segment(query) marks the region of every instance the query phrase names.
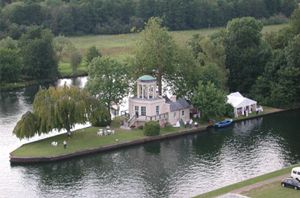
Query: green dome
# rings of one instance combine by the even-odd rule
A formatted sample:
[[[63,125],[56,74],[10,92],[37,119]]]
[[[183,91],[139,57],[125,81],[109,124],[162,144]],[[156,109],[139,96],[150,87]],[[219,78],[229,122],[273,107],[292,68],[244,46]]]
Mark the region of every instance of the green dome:
[[[153,77],[149,75],[144,75],[140,77],[137,79],[140,81],[155,81],[157,80]]]

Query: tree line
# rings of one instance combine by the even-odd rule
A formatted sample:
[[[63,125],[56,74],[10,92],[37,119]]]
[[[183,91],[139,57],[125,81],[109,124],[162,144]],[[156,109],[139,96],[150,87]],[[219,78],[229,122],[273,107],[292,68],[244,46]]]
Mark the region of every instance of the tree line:
[[[0,38],[8,36],[14,39],[18,39],[26,30],[30,26],[39,26],[50,29],[56,35],[72,35],[95,34],[109,34],[126,33],[143,29],[145,22],[151,17],[155,16],[163,19],[163,25],[172,30],[193,29],[220,26],[224,26],[230,20],[237,17],[252,16],[258,19],[267,19],[265,23],[279,23],[285,21],[297,6],[297,0],[197,0],[163,0],[159,1],[155,0],[27,0],[23,1],[13,0],[0,0]]]

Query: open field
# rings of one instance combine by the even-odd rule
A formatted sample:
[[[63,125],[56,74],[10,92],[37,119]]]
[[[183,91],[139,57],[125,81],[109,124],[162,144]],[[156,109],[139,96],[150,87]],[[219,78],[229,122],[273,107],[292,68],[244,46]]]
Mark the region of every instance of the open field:
[[[130,34],[108,35],[94,35],[74,37],[70,37],[70,40],[74,43],[75,47],[81,50],[81,52],[85,52],[88,47],[95,46],[100,50],[103,55],[106,55],[119,58],[123,60],[128,56],[132,55],[134,51],[135,46],[140,37],[138,33],[132,33]],[[192,30],[178,31],[174,31],[170,32],[177,44],[181,45],[185,45],[188,40],[192,38],[193,35],[198,34],[205,35],[209,35],[218,31],[223,28],[205,28],[207,29]],[[286,24],[281,24],[279,25],[275,25],[265,26],[263,29],[263,33],[273,31],[277,31],[288,25]]]
[[[242,193],[243,195],[248,196],[252,198],[285,198],[283,197],[290,198],[298,198],[300,197],[300,193],[299,189],[298,191],[291,188],[285,188],[280,186],[280,182],[276,182],[269,184],[249,191],[245,193]]]
[[[136,44],[140,37],[139,33],[133,33],[129,34],[109,35],[93,35],[73,37],[69,37],[72,43],[80,50],[83,55],[90,46],[96,46],[101,51],[102,55],[112,56],[120,61],[126,61],[126,59],[133,56]],[[178,31],[174,31],[170,32],[177,44],[181,46],[185,46],[188,40],[192,38],[193,35],[198,34],[205,35],[209,35],[218,31],[223,28],[205,28],[207,29],[192,30]],[[72,71],[69,63],[60,63],[59,68],[60,76],[72,76]],[[263,27],[263,33],[277,31],[288,25],[286,24],[281,24],[279,25],[271,25]],[[78,70],[78,74],[87,74],[87,68],[86,64],[81,64]]]

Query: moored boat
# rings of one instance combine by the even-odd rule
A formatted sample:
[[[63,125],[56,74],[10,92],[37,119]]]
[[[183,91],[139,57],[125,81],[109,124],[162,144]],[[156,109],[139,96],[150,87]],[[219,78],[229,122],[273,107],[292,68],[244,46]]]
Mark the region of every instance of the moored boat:
[[[221,128],[231,125],[233,121],[233,119],[226,119],[224,120],[216,123],[213,125],[217,128]]]

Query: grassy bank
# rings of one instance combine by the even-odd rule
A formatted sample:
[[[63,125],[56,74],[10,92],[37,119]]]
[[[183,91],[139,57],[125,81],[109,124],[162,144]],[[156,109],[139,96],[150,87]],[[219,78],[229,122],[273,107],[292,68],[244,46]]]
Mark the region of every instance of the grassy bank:
[[[225,194],[243,187],[270,179],[283,175],[290,173],[291,169],[292,168],[300,165],[300,164],[298,164],[290,167],[289,167],[273,172],[263,175],[250,179],[234,184],[215,190],[201,195],[197,196],[197,198],[207,198],[219,196]],[[249,192],[254,194],[258,192],[259,195],[259,191],[255,191]],[[281,190],[285,191],[287,189],[280,189],[281,192]],[[282,188],[280,185],[280,184],[277,183],[278,186]],[[264,196],[267,197],[273,197],[271,196]],[[299,193],[298,191],[298,195],[299,197]],[[281,196],[284,197],[286,196]]]
[[[290,198],[299,198],[300,196],[300,192],[290,188],[283,188],[280,184],[279,182],[273,182],[273,183],[263,186],[259,188],[254,189],[242,194],[243,195],[253,198],[285,198],[283,197]]]
[[[72,137],[68,138],[66,134],[59,135],[23,145],[11,153],[11,156],[16,157],[51,157],[69,154],[85,150],[93,149],[109,145],[122,143],[136,140],[141,139],[147,137],[143,135],[143,130],[139,129],[132,130],[130,131],[117,128],[114,135],[102,136],[97,136],[98,127],[89,127],[83,129],[77,130],[72,133]],[[165,134],[177,132],[181,129],[179,128],[168,127],[161,129],[161,135]],[[62,144],[65,139],[68,144],[67,149],[64,149]],[[58,141],[58,146],[56,147],[51,145],[52,141]]]

